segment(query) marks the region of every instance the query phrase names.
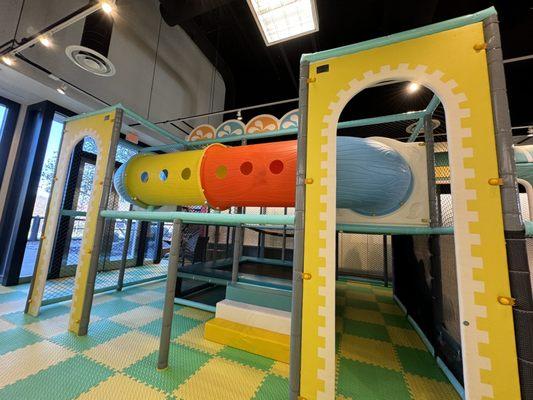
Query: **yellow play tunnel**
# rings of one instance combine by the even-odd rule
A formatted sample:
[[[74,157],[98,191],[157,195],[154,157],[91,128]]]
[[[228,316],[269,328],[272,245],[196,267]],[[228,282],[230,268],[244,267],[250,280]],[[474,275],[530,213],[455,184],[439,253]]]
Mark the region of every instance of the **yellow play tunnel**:
[[[115,186],[120,195],[132,203],[145,207],[152,204],[165,205],[203,205],[205,201],[200,179],[200,166],[206,149],[165,154],[141,154],[133,157],[126,163],[122,165],[115,175]]]

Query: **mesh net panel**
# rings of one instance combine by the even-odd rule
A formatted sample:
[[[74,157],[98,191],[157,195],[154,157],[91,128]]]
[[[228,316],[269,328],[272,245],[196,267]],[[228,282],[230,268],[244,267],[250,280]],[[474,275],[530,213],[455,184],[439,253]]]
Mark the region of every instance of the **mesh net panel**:
[[[339,233],[338,238],[338,262],[339,274],[343,275],[384,280],[385,270],[385,256],[383,235],[373,235],[349,233]],[[387,242],[387,252],[388,278],[392,278],[392,255],[390,239]]]
[[[72,296],[75,275],[79,259],[79,255],[86,219],[84,214],[87,210],[94,183],[95,164],[98,151],[95,141],[91,138],[85,138],[75,149],[72,155],[62,206],[64,212],[59,221],[50,271],[43,298],[44,302],[53,302]],[[95,292],[117,287],[119,272],[121,266],[124,247],[128,246],[124,284],[130,284],[163,277],[166,273],[166,266],[162,264],[155,264],[154,261],[159,253],[156,246],[159,232],[159,223],[152,224],[143,232],[147,239],[142,241],[139,235],[143,234],[142,223],[136,221],[132,222],[130,241],[126,244],[127,221],[106,219],[104,225],[100,246],[100,254],[95,283]],[[112,186],[106,205],[107,209],[125,211],[130,210],[130,204],[121,198]],[[138,152],[125,144],[119,143],[116,155],[116,161],[122,164]],[[144,252],[139,252],[138,245],[145,242]],[[138,256],[144,254],[144,262],[138,263]]]

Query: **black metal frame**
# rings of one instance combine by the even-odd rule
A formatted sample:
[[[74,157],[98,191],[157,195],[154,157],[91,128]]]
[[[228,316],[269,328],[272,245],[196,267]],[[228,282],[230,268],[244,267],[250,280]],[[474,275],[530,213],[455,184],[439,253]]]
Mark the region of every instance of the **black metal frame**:
[[[9,179],[7,194],[3,211],[0,217],[0,235],[3,239],[0,243],[0,269],[4,271],[1,284],[8,286],[18,284],[27,240],[27,233],[30,228],[33,210],[51,126],[56,113],[71,117],[73,112],[48,101],[44,101],[27,107],[26,113],[20,140],[16,152],[13,171]]]
[[[7,163],[14,134],[20,111],[20,104],[0,96],[0,104],[7,108],[7,114],[3,128],[0,126],[1,131],[0,135],[0,185],[3,180],[5,169]]]

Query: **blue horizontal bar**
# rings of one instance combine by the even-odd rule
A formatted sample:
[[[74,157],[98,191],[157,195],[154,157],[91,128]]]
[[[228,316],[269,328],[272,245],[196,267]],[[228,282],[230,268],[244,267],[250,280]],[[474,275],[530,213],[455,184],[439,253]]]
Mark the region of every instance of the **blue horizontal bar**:
[[[482,21],[492,15],[496,14],[495,7],[491,7],[476,13],[441,22],[383,37],[378,38],[365,41],[355,44],[340,47],[310,54],[304,54],[301,58],[301,62],[314,62],[356,53],[367,50],[413,39],[468,25]]]
[[[175,298],[174,300],[174,304],[200,309],[201,310],[210,312],[215,313],[216,311],[216,307],[194,301],[189,300],[181,298]]]
[[[250,133],[242,135],[235,135],[212,139],[189,142],[185,142],[183,146],[190,147],[194,147],[218,143],[239,142],[243,140],[254,140],[287,136],[298,134],[298,128],[293,128],[283,129],[260,133]],[[416,120],[425,116],[425,110],[389,115],[348,121],[338,123],[337,129],[343,129],[381,124],[401,121]],[[166,144],[168,145],[155,146],[144,148],[141,152],[143,153],[156,151],[175,150],[182,150],[182,144]]]
[[[294,225],[294,216],[290,215],[233,214],[211,213],[170,212],[138,211],[125,211],[105,210],[101,212],[101,216],[105,218],[139,220],[146,221],[169,222],[176,220],[180,220],[184,223],[203,224],[215,224],[231,226],[235,226],[248,223],[255,224]]]
[[[446,235],[453,234],[453,227],[435,227],[435,228],[420,226],[391,226],[369,225],[347,224],[337,224],[337,231],[353,233],[372,234],[406,235],[429,235],[433,234],[442,235]]]

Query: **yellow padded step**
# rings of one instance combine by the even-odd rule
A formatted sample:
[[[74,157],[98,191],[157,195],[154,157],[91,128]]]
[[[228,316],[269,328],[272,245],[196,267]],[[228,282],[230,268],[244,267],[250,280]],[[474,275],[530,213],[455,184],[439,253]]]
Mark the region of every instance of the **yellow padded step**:
[[[290,336],[266,330],[237,323],[219,318],[214,318],[205,323],[204,335],[205,339],[269,358],[286,363],[290,362],[289,361]]]

